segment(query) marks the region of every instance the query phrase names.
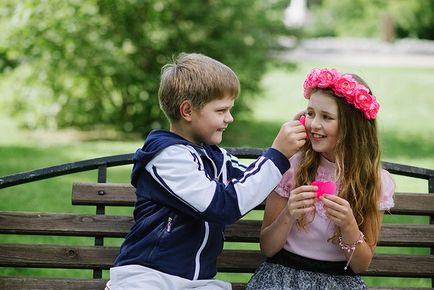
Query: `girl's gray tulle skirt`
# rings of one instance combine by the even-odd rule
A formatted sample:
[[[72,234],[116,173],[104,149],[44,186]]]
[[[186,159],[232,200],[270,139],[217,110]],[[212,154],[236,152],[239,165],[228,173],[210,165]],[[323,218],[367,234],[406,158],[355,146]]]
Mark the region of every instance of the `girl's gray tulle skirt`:
[[[329,290],[342,290],[349,289],[353,290],[362,289],[368,289],[366,285],[363,281],[360,276],[333,275],[323,273],[300,270],[298,270],[278,264],[263,262],[251,278],[247,285],[246,290],[310,290],[314,289]]]

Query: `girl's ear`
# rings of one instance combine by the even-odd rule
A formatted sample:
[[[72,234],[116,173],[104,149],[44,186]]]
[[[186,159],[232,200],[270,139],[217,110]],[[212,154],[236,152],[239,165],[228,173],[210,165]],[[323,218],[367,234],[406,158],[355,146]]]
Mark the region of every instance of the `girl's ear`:
[[[192,104],[190,100],[183,100],[179,107],[180,113],[181,118],[187,121],[187,122],[191,122],[192,118],[192,114],[193,108]]]

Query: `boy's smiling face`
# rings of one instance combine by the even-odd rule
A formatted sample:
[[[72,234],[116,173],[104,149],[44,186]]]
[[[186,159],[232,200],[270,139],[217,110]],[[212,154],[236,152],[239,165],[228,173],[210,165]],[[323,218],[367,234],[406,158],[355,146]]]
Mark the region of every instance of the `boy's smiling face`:
[[[231,110],[234,104],[234,98],[228,95],[221,99],[216,99],[208,103],[201,109],[193,109],[191,113],[191,122],[190,141],[196,144],[203,144],[216,145],[221,143],[223,132],[234,119],[232,118]]]

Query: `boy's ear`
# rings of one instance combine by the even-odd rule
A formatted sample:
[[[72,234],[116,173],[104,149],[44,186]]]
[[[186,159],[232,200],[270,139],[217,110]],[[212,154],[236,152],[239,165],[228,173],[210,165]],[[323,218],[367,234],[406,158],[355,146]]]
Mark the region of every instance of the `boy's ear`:
[[[179,110],[180,108],[180,112],[181,118],[182,118],[189,122],[190,120],[191,122],[191,117],[193,109],[193,108],[192,104],[190,100],[184,100],[180,105]]]

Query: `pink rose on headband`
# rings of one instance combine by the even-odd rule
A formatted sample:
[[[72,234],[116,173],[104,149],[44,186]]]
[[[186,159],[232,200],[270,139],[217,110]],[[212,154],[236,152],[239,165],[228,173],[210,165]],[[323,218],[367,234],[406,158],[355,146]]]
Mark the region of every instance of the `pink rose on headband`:
[[[306,78],[303,85],[304,89],[304,97],[307,98],[310,94],[312,90],[312,88],[317,87],[318,83],[318,75],[320,71],[319,69],[313,69],[311,74]]]
[[[336,185],[332,180],[326,181],[316,180],[311,183],[311,185],[314,185],[318,187],[316,194],[317,198],[319,198],[323,195],[326,194],[330,194],[335,195],[336,193]]]
[[[324,88],[328,87],[334,83],[339,77],[340,76],[338,72],[334,69],[329,69],[331,70],[322,70],[318,73],[317,78],[318,78],[318,82],[317,86],[320,88]]]
[[[354,93],[357,87],[357,82],[353,79],[351,75],[342,75],[334,84],[334,90],[336,94],[343,96],[346,98],[347,102],[352,102],[353,100]]]
[[[371,104],[370,103],[370,108],[364,113],[366,118],[369,119],[375,119],[376,116],[378,112],[380,107],[379,103],[375,102]]]
[[[373,96],[371,95],[366,87],[362,87],[357,90],[355,96],[354,95],[354,100],[353,102],[355,107],[362,110],[363,111],[368,111],[373,103]]]

